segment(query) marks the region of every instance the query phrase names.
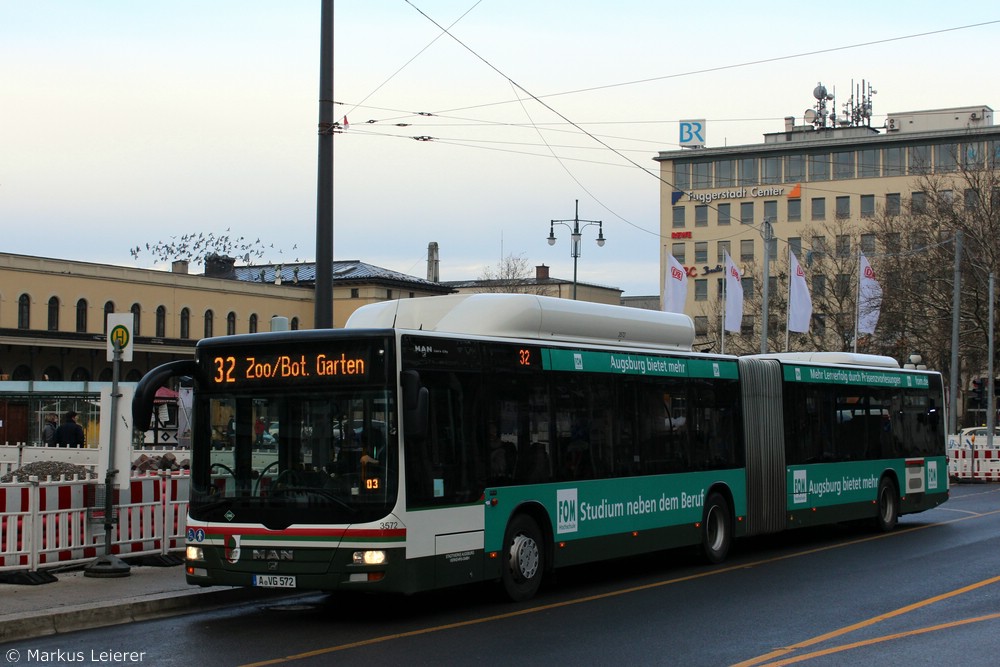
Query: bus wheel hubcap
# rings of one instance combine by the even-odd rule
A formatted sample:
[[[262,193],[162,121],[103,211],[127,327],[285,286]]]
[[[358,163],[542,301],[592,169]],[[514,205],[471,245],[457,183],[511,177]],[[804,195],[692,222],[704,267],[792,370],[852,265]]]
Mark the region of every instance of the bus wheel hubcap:
[[[539,561],[539,552],[537,543],[532,539],[522,534],[515,537],[511,547],[511,559],[512,571],[523,579],[528,580],[535,576],[537,572]]]
[[[710,548],[714,551],[720,550],[725,542],[726,536],[726,527],[721,512],[717,507],[713,507],[710,511],[707,521],[707,529],[708,541]]]

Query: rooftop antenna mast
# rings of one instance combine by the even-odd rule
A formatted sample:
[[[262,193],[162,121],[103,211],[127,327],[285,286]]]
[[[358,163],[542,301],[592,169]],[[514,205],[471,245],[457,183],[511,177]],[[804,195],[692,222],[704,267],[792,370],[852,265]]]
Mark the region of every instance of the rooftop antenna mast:
[[[844,106],[844,112],[847,119],[845,124],[856,127],[870,127],[873,110],[872,98],[877,92],[870,83],[863,80],[857,87],[852,79],[852,87],[855,91]]]
[[[827,88],[820,81],[813,91],[813,96],[817,101],[815,107],[806,110],[804,114],[804,119],[807,124],[812,124],[816,129],[820,129],[836,126],[836,110],[835,95],[828,92]],[[832,102],[830,111],[827,107],[827,102]],[[830,125],[826,124],[829,118]]]

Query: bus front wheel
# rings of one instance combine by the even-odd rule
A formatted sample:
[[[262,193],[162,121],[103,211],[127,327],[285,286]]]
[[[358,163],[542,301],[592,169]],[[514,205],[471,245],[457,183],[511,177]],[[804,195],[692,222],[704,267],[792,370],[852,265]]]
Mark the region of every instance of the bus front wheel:
[[[706,502],[702,527],[702,544],[703,552],[708,561],[712,563],[720,563],[724,561],[732,544],[733,534],[729,505],[724,496],[718,493],[711,493]]]
[[[502,583],[505,595],[512,601],[517,602],[527,600],[534,596],[540,585],[544,569],[544,551],[541,532],[536,522],[527,514],[519,514],[512,519],[506,531],[502,558]]]
[[[876,524],[877,529],[882,532],[888,532],[894,530],[898,522],[899,512],[899,500],[895,483],[888,477],[883,477],[879,484],[876,502],[877,507]]]

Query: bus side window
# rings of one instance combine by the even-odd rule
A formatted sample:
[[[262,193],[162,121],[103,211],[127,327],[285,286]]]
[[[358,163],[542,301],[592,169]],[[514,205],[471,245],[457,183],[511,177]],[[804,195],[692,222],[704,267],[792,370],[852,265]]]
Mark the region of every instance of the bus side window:
[[[550,460],[545,444],[535,441],[529,446],[527,452],[519,457],[519,463],[523,461],[523,465],[519,465],[517,473],[517,481],[523,483],[537,483],[548,481],[551,476]]]
[[[476,412],[479,402],[479,375],[474,373],[421,371],[421,381],[428,390],[428,426],[426,438],[412,437],[406,441],[408,469],[408,504],[415,507],[469,502],[481,496],[487,466],[486,449],[480,442],[482,429],[477,427]]]

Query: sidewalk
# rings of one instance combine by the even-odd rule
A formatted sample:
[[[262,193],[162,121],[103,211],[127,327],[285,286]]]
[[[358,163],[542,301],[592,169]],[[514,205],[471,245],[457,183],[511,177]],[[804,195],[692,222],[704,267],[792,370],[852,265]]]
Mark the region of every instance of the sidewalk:
[[[132,565],[129,576],[118,578],[86,577],[82,569],[55,573],[58,581],[38,585],[0,584],[0,643],[36,637],[193,612],[254,600],[266,600],[289,595],[289,591],[262,590],[249,588],[211,587],[202,588],[185,583],[183,564],[164,567]]]

